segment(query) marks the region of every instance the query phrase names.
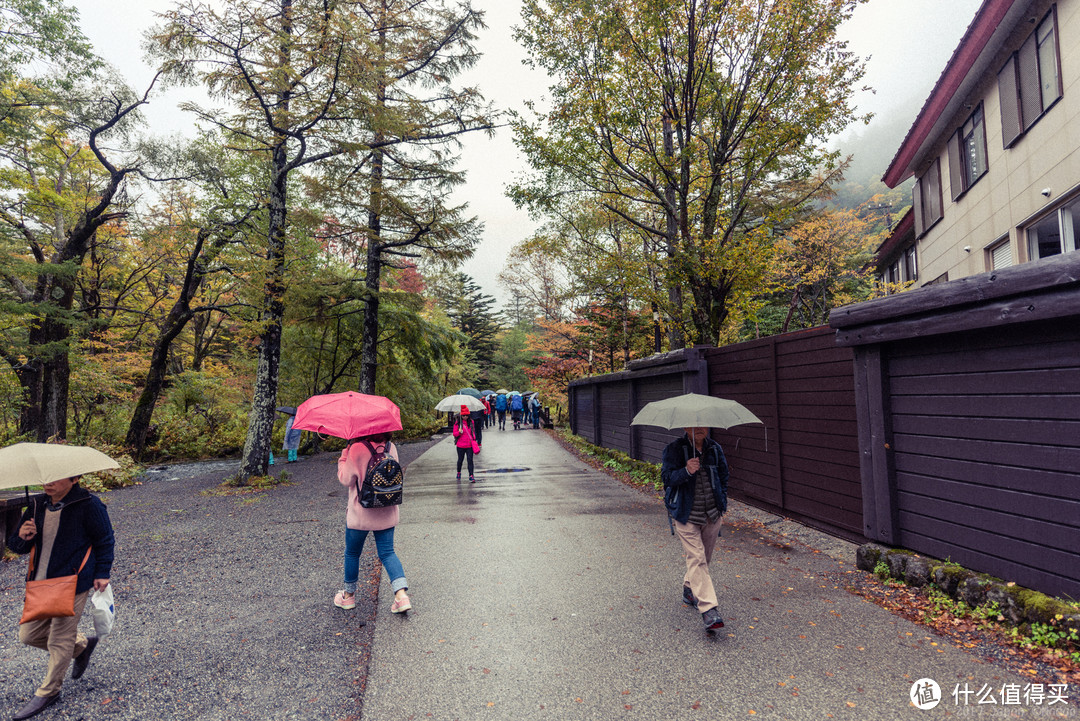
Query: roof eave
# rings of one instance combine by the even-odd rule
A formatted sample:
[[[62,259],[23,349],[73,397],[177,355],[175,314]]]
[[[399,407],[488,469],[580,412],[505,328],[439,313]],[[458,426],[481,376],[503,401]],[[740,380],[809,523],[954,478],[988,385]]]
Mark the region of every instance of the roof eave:
[[[935,127],[951,114],[956,103],[961,102],[957,92],[965,85],[973,69],[980,65],[979,60],[986,62],[988,53],[995,53],[1011,28],[1001,24],[1012,11],[1018,13],[1026,8],[1029,0],[984,0],[919,113],[881,180],[892,189],[914,174],[914,164],[920,157],[926,143],[936,141]]]

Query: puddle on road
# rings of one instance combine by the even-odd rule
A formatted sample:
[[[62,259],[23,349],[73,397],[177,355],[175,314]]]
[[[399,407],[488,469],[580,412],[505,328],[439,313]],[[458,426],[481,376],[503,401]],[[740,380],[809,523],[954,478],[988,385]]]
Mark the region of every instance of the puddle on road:
[[[513,468],[483,469],[477,469],[475,473],[477,475],[487,473],[506,473],[525,472],[533,469],[526,467],[515,467]]]

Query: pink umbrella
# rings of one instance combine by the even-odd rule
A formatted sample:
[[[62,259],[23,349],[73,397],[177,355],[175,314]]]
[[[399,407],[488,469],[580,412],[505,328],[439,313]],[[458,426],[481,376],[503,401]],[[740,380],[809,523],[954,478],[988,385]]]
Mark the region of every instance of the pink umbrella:
[[[293,429],[313,431],[346,439],[350,439],[375,434],[401,430],[400,409],[386,397],[349,391],[340,393],[317,395],[306,400],[297,407]]]

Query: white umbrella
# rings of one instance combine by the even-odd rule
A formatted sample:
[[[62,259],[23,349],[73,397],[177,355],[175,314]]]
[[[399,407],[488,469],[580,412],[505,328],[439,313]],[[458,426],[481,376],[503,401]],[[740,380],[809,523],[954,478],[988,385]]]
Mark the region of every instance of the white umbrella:
[[[0,488],[11,488],[21,486],[38,485],[61,479],[107,469],[120,468],[119,462],[92,447],[60,444],[28,443],[17,443],[0,449]]]
[[[691,393],[646,404],[635,416],[630,425],[650,425],[670,429],[697,427],[719,428],[724,429],[739,425],[753,423],[763,423],[757,416],[736,401]]]
[[[91,447],[61,444],[51,444],[23,442],[0,448],[0,489],[15,488],[23,485],[29,503],[29,485],[43,485],[52,481],[98,471],[121,467],[114,459]]]
[[[482,401],[469,395],[461,394],[455,394],[442,399],[435,407],[435,411],[459,413],[461,406],[465,406],[471,411],[483,411],[485,407]]]

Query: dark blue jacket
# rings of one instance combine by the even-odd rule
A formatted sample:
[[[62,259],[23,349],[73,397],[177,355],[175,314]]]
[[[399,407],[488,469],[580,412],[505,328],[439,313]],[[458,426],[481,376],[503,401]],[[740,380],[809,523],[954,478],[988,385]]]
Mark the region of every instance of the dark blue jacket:
[[[686,471],[687,460],[696,454],[688,435],[671,442],[665,449],[662,458],[661,478],[664,484],[664,501],[673,520],[686,524],[692,509],[695,490],[695,477]],[[706,436],[701,454],[702,466],[709,475],[717,506],[722,514],[727,510],[727,486],[729,470],[720,444]]]
[[[82,562],[88,546],[93,547],[90,556],[77,581],[76,593],[87,591],[96,579],[109,579],[114,556],[114,535],[106,507],[98,498],[79,486],[74,486],[63,499],[58,531],[53,545],[46,577],[51,578],[74,574]],[[40,558],[43,526],[47,497],[41,496],[32,500],[6,544],[17,554],[26,554],[36,547],[35,559]],[[33,516],[39,532],[29,542],[19,538],[19,528]]]

